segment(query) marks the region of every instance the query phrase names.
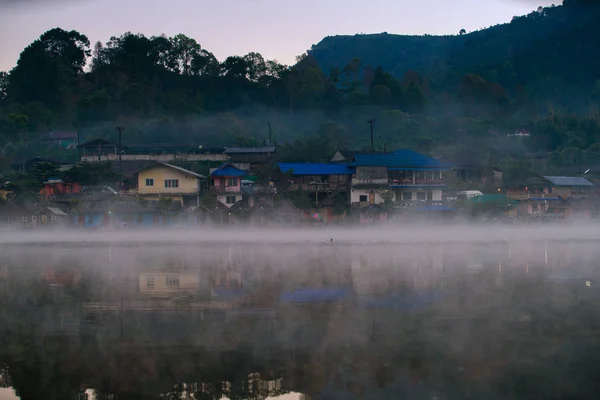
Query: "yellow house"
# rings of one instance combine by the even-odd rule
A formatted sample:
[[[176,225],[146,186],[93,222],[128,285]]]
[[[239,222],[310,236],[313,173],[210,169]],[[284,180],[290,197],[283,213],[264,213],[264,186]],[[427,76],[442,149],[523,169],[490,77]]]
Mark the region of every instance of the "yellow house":
[[[185,197],[196,197],[200,195],[202,182],[207,178],[205,176],[183,168],[162,162],[156,162],[138,172],[137,185],[137,189],[132,191],[148,200],[157,200],[162,197],[168,197],[176,201],[183,203]]]
[[[199,285],[199,278],[197,273],[146,272],[139,275],[139,289],[140,293],[154,297],[166,297],[184,292],[194,291],[198,289]]]

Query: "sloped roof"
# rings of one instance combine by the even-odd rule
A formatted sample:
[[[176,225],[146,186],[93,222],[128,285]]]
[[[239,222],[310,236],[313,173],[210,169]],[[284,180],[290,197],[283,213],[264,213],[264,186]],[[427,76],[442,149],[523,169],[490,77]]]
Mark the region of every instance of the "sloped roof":
[[[79,134],[75,131],[53,131],[55,132],[50,132],[43,136],[46,139],[54,140],[69,139],[76,139],[78,135]]]
[[[166,163],[162,162],[156,161],[142,168],[135,173],[138,173],[143,170],[156,166],[161,165],[181,172],[187,175],[195,176],[196,177],[201,179],[205,179],[207,177],[203,175],[186,169],[181,167]]]
[[[320,175],[352,175],[352,171],[347,164],[335,164],[313,163],[277,163],[278,166],[282,173],[287,173],[291,171],[292,175],[303,175],[307,176]]]
[[[556,186],[594,186],[591,182],[584,178],[580,177],[576,177],[554,176],[543,176],[543,178],[547,180]]]
[[[52,213],[57,216],[67,216],[67,214],[65,212],[58,208],[52,207],[44,207],[47,209]]]
[[[264,146],[262,147],[225,147],[224,154],[252,154],[259,153],[257,154],[264,153],[276,153],[276,146]]]
[[[390,153],[380,154],[356,155],[350,166],[371,166],[413,168],[436,168],[445,169],[450,167],[450,166],[435,159],[407,149],[401,149]]]
[[[216,177],[238,177],[247,176],[248,174],[244,171],[232,164],[227,162],[223,164],[211,173],[211,176]]]
[[[118,146],[118,144],[109,141],[104,139],[94,139],[87,141],[78,145],[79,148],[85,148],[92,147],[105,146],[103,147],[109,146],[111,147]]]

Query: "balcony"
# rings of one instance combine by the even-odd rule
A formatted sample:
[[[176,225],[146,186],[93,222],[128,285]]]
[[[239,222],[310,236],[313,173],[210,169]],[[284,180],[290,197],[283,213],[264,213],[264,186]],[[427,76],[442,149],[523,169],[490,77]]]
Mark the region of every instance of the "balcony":
[[[239,186],[211,186],[210,189],[210,193],[215,195],[240,194],[241,192],[241,187]]]
[[[313,183],[297,184],[293,184],[289,186],[289,191],[299,191],[301,190],[307,192],[324,192],[341,191],[345,191],[349,188],[347,183],[340,183],[318,182],[311,182]]]
[[[395,188],[401,188],[422,187],[446,187],[445,181],[441,179],[433,180],[411,180],[407,179],[405,180],[391,180],[389,183],[390,188],[394,189]]]
[[[352,181],[352,186],[387,186],[388,184],[388,178],[353,178]]]

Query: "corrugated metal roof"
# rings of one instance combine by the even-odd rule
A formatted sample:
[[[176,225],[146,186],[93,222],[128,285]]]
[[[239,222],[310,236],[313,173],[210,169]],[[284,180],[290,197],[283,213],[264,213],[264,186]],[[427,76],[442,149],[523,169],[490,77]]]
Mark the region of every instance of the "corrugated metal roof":
[[[181,167],[166,163],[162,162],[158,162],[158,164],[160,164],[179,171],[185,174],[190,175],[197,177],[201,179],[205,179],[207,177],[203,175],[186,169]]]
[[[262,153],[272,153],[276,152],[276,146],[264,146],[262,147],[225,147],[224,154],[241,154]]]
[[[244,171],[234,165],[230,163],[224,163],[211,173],[211,176],[216,177],[241,177],[249,175]]]
[[[543,178],[547,180],[556,186],[594,186],[591,182],[584,178],[580,177],[576,177],[554,176],[543,176]]]
[[[61,210],[57,208],[51,207],[47,207],[47,209],[51,211],[54,214],[58,216],[67,216],[67,214]]]
[[[381,154],[357,155],[354,157],[355,161],[349,165],[354,166],[371,166],[394,167],[413,167],[430,168],[435,167],[441,169],[445,169],[449,168],[449,165],[443,163],[438,160],[407,149],[401,149],[391,153]]]
[[[277,164],[283,174],[291,171],[293,175],[305,175],[309,176],[318,175],[352,175],[352,171],[347,164],[330,164],[308,163],[279,163]]]

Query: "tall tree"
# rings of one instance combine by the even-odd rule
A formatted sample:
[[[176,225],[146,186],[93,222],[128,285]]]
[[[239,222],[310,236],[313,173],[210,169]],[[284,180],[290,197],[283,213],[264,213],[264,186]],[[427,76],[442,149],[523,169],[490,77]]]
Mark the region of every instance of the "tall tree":
[[[57,108],[64,104],[64,92],[72,88],[76,77],[83,73],[83,69],[90,54],[90,42],[86,36],[76,31],[65,31],[59,28],[55,28],[44,33],[21,53],[16,67],[10,72],[9,79],[11,100],[22,103],[38,101],[49,107]]]

